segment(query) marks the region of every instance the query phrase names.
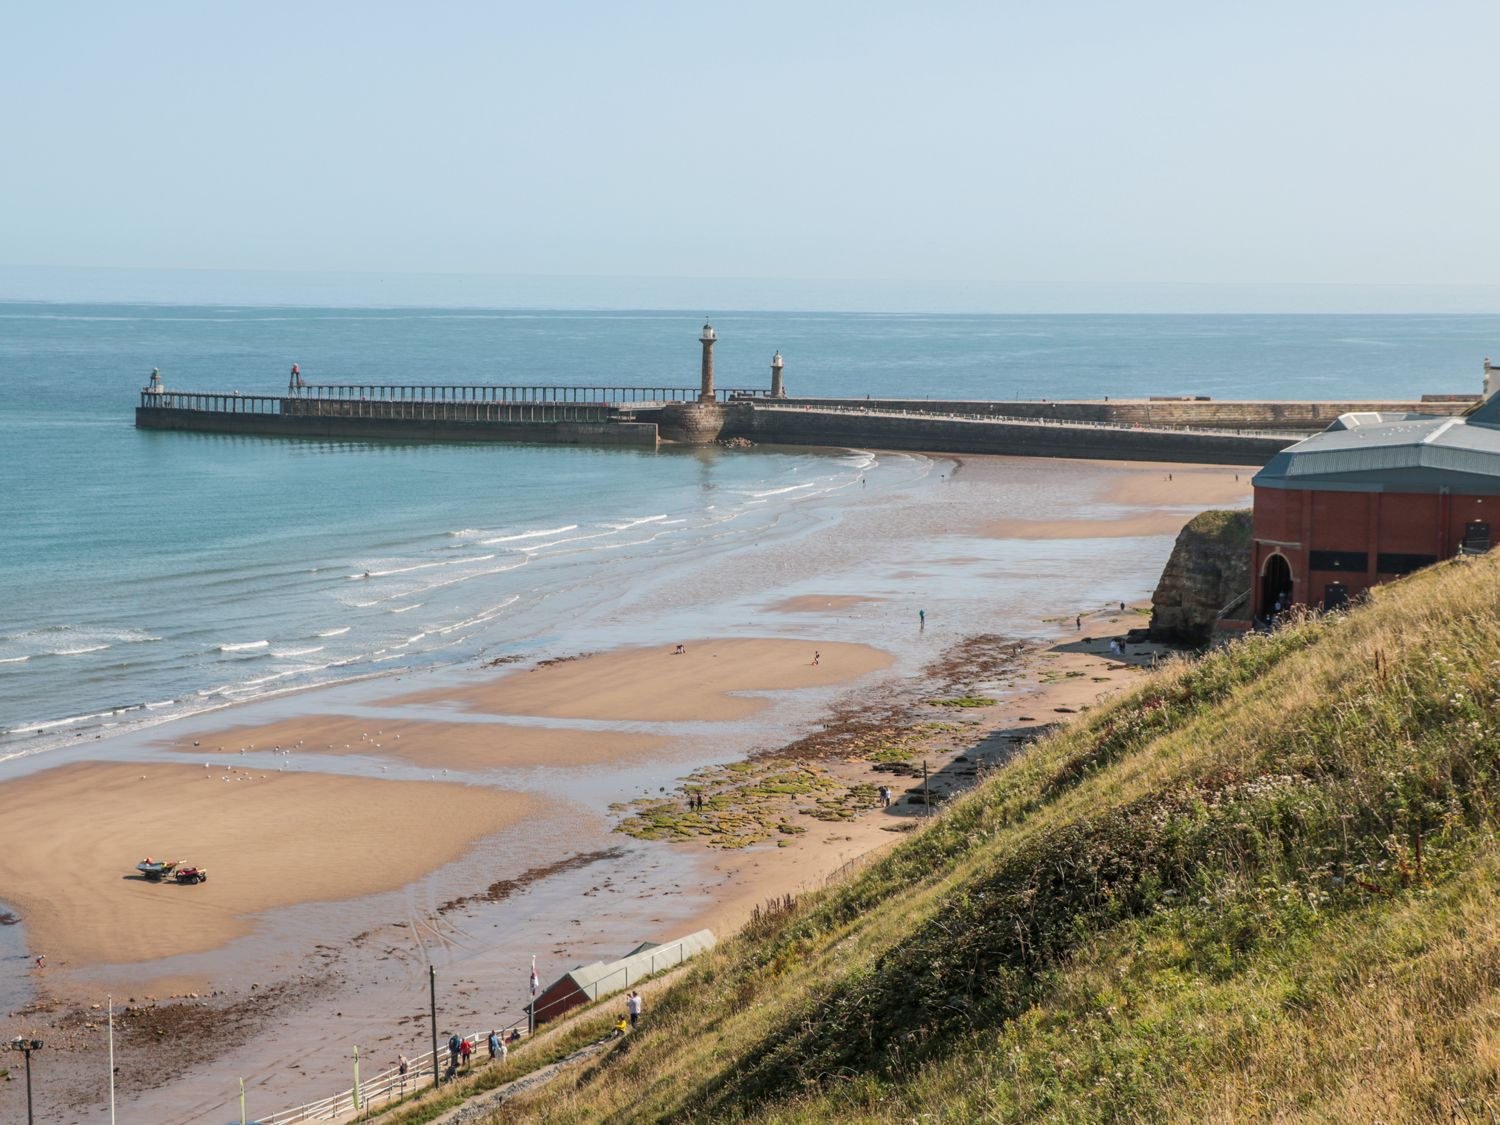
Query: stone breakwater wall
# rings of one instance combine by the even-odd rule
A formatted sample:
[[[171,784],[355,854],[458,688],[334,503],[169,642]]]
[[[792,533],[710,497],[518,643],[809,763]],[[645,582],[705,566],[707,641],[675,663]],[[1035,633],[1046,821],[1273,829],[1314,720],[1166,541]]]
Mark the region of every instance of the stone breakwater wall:
[[[1125,399],[1108,401],[1012,401],[908,399],[876,399],[862,400],[796,397],[784,400],[787,404],[813,406],[863,406],[873,409],[933,413],[978,414],[1059,422],[1101,423],[1161,427],[1194,427],[1218,429],[1284,430],[1292,434],[1309,434],[1322,430],[1343,413],[1362,411],[1455,415],[1472,406],[1472,401],[1444,402],[1389,401],[1385,402],[1247,401],[1218,401]]]
[[[482,442],[506,441],[625,446],[655,449],[658,443],[657,425],[649,422],[619,421],[520,420],[514,421],[442,419],[345,417],[310,415],[241,414],[227,412],[153,407],[136,409],[136,427],[159,430],[359,440]]]
[[[723,436],[743,437],[758,443],[844,447],[850,446],[939,453],[958,453],[1119,460],[1135,460],[1261,466],[1294,440],[1295,436],[1132,429],[1127,427],[1045,424],[1038,422],[948,418],[934,416],[866,414],[848,410],[770,409],[756,407],[730,413]]]

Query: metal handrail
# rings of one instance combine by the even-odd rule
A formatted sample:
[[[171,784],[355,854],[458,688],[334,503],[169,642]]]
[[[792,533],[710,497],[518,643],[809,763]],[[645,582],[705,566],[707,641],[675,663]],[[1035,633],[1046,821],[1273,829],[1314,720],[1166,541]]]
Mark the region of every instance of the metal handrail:
[[[348,400],[353,399],[437,402],[650,402],[697,401],[702,391],[696,386],[581,384],[577,385],[457,384],[320,383],[289,389],[288,398]],[[768,397],[767,388],[720,388],[715,391],[716,400],[726,400]]]
[[[335,1121],[354,1112],[416,1092],[428,1084],[433,1070],[434,1053],[430,1050],[408,1061],[408,1073],[401,1075],[399,1064],[381,1071],[360,1082],[357,1090],[353,1087],[303,1105],[255,1118],[261,1125],[291,1125],[312,1121]],[[590,985],[586,990],[590,1003],[620,991],[658,971],[658,965],[664,969],[679,965],[693,953],[684,953],[685,938],[650,951],[649,969],[632,981],[628,966],[623,966]],[[501,1026],[506,1035],[513,1031],[521,1034],[523,1043],[530,1038],[527,1019],[522,1018]],[[481,1030],[462,1037],[474,1043],[476,1050],[486,1041],[489,1032]],[[570,996],[561,998],[537,1010],[538,1016],[574,998]],[[439,1047],[436,1060],[441,1065],[447,1047]],[[604,986],[622,974],[625,979],[617,986]]]
[[[637,405],[700,400],[700,388],[660,386],[435,384],[429,385],[365,384],[314,384],[290,390],[286,395],[243,394],[237,391],[161,390],[142,389],[140,400],[142,408],[197,410],[218,413],[282,414],[293,404],[325,402],[394,403],[408,408],[420,404],[453,406],[495,404],[518,405],[558,405],[612,407],[627,403]],[[768,388],[730,388],[715,390],[715,400],[723,402],[768,399]]]
[[[282,412],[282,397],[253,394],[242,394],[238,392],[162,391],[142,390],[140,398],[141,408],[190,410],[216,413],[278,415]]]

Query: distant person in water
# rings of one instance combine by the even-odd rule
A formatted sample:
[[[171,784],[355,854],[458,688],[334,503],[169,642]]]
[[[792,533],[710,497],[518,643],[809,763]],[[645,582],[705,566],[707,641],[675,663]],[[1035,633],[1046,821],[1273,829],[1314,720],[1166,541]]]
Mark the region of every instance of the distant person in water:
[[[1075,626],[1077,630],[1081,631],[1081,615],[1077,615],[1075,618]]]
[[[925,609],[919,609],[919,623],[920,627],[925,628]]]

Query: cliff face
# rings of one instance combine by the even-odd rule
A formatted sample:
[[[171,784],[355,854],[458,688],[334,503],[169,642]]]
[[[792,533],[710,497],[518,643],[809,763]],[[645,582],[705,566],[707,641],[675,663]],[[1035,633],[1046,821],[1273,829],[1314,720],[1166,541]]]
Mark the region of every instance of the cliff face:
[[[1149,636],[1153,640],[1202,645],[1210,639],[1218,613],[1250,588],[1251,511],[1247,510],[1211,510],[1198,514],[1182,529],[1154,594]]]

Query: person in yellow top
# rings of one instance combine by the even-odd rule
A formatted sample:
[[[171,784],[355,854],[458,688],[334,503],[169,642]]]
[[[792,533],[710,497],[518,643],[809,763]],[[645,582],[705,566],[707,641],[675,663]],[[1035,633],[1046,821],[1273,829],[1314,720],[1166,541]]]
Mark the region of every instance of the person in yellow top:
[[[627,1033],[628,1027],[628,1022],[626,1016],[622,1015],[617,1021],[615,1027],[615,1033],[614,1037],[622,1037]]]

